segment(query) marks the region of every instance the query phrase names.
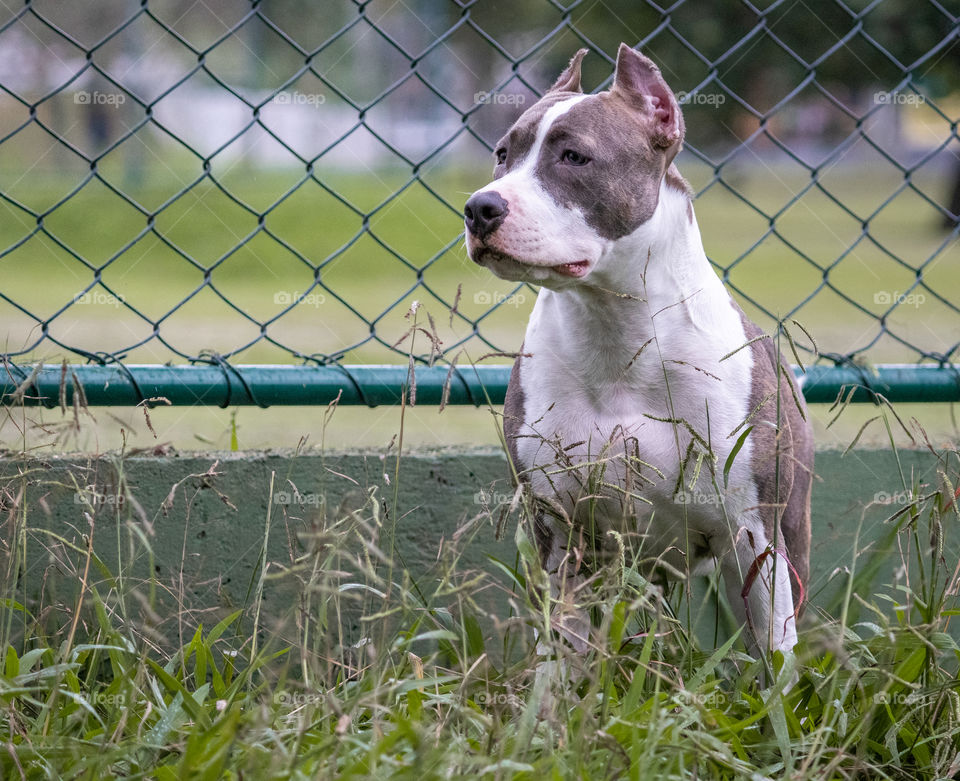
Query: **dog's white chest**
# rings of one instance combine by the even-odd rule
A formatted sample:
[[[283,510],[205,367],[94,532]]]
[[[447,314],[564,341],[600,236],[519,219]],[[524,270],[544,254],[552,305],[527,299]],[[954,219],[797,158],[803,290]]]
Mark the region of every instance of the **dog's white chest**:
[[[647,304],[625,302],[620,311],[633,320],[614,322],[595,316],[561,294],[542,291],[526,334],[520,377],[524,398],[524,425],[516,449],[536,495],[556,497],[574,519],[601,513],[611,527],[620,527],[627,518],[641,526],[652,522],[669,532],[681,511],[694,527],[708,536],[722,519],[721,501],[735,514],[749,506],[752,482],[747,457],[730,471],[729,490],[716,485],[711,469],[726,458],[737,439],[729,436],[749,413],[751,359],[748,349],[724,358],[746,341],[742,325],[721,288],[721,296],[704,308],[705,314],[683,309],[659,314],[654,328]],[[678,507],[678,494],[689,499],[686,508]]]

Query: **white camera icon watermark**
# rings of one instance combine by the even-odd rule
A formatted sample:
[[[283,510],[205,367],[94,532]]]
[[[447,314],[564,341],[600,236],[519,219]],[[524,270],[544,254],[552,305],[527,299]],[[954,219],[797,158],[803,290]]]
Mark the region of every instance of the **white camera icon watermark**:
[[[880,305],[902,304],[909,305],[919,308],[926,300],[926,296],[922,293],[918,292],[914,293],[902,293],[898,291],[879,291],[874,294],[874,303]]]

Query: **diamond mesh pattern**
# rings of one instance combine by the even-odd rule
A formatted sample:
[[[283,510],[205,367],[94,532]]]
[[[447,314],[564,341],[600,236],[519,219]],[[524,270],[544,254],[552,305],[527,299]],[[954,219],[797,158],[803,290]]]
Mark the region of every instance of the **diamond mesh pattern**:
[[[716,2],[707,14],[697,3],[523,1],[510,5],[448,0],[385,2],[105,2],[95,14],[62,3],[30,2],[0,15],[0,310],[5,356],[16,364],[65,354],[96,363],[389,362],[410,351],[408,310],[415,299],[432,313],[442,355],[516,350],[535,290],[500,286],[465,260],[460,209],[467,194],[485,181],[489,151],[502,129],[545,88],[577,47],[589,47],[584,80],[598,90],[609,84],[616,44],[624,39],[653,56],[684,101],[689,136],[679,164],[694,186],[709,256],[730,288],[766,329],[797,318],[818,340],[820,359],[839,363],[904,359],[950,364],[960,346],[960,255],[949,196],[957,165],[958,9],[936,1]],[[414,353],[429,358],[429,340],[415,336]]]

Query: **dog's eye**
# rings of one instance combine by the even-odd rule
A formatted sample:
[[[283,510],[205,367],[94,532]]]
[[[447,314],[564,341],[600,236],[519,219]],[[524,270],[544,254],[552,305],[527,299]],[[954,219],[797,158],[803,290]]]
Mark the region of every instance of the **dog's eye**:
[[[571,165],[578,166],[585,165],[590,159],[576,151],[571,149],[567,149],[562,152],[561,157],[561,162]]]
[[[498,165],[505,164],[507,156],[507,152],[506,148],[499,148],[495,153],[496,159]]]

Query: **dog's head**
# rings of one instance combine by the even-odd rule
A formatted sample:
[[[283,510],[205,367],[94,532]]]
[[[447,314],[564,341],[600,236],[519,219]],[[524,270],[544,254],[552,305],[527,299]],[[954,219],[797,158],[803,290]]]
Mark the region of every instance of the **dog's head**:
[[[471,196],[464,208],[467,250],[472,260],[491,269],[500,278],[537,282],[549,288],[560,288],[584,279],[596,270],[615,242],[637,231],[656,211],[662,178],[683,143],[684,125],[678,102],[652,61],[621,43],[612,88],[597,95],[584,95],[580,85],[581,62],[587,50],[580,50],[545,96],[525,112],[497,145],[494,181]]]

